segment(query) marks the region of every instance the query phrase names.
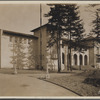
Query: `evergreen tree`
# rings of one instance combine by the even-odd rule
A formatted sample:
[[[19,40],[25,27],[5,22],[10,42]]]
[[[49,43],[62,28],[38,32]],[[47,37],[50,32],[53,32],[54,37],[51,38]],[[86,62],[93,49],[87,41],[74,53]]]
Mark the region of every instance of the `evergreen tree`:
[[[25,67],[25,54],[24,50],[25,48],[24,44],[22,40],[18,38],[15,38],[15,40],[13,40],[13,46],[11,50],[13,52],[13,56],[11,57],[12,59],[11,63],[15,66],[14,67],[18,68],[19,69],[23,69],[21,68]]]
[[[23,69],[24,66],[25,68],[25,54],[27,53],[24,52],[25,48],[24,44],[24,40],[22,40],[18,39],[20,40],[16,43],[17,49],[17,68],[19,69]]]
[[[74,4],[54,4],[56,5],[52,5],[51,8],[50,12],[47,15],[46,13],[46,17],[50,17],[49,19],[48,26],[48,30],[50,34],[50,38],[48,42],[48,47],[53,46],[54,43],[57,43],[58,63],[58,72],[60,72],[61,68],[61,63],[60,58],[61,60],[60,53],[60,41],[63,36],[66,36],[69,40],[68,44],[69,48],[69,64],[70,70],[72,70],[71,65],[71,48],[74,47],[75,47],[75,43],[77,42],[77,46],[76,44],[77,47],[80,40],[81,42],[82,36],[83,38],[82,33],[84,32],[83,25],[81,23],[82,19],[81,21],[80,18],[78,15],[79,12],[76,10],[80,7],[78,7]],[[73,44],[73,39],[76,42],[74,43]]]
[[[28,46],[29,44],[28,49],[28,56],[27,63],[29,68],[35,68],[36,64],[37,66],[37,61],[34,59],[38,59],[36,57],[35,50],[34,46],[35,47],[33,40],[30,40]]]
[[[93,24],[93,28],[92,31],[95,36],[96,39],[99,43],[100,41],[100,18],[99,11],[96,11],[95,15],[96,16],[94,21],[93,19],[93,23],[92,21]]]

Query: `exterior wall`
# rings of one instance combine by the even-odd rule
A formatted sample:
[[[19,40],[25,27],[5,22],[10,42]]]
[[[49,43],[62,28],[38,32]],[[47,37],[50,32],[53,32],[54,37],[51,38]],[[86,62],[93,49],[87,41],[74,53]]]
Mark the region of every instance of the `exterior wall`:
[[[47,31],[46,32],[47,27],[46,26],[42,26],[44,27],[41,27],[42,37],[42,65],[44,68],[45,70],[48,65],[50,67],[51,65],[51,69],[56,70],[58,69],[57,63],[58,65],[57,58],[53,57],[52,59],[51,56],[56,54],[57,57],[57,50],[55,53],[54,50],[56,46],[54,46],[51,48],[48,49],[50,50],[46,50],[49,48],[46,48],[48,39],[49,39],[48,36],[49,38]],[[78,69],[80,65],[80,55],[82,55],[82,64],[81,66],[86,66],[86,67],[90,65],[92,65],[96,62],[94,56],[94,48],[90,48],[92,49],[89,49],[85,51],[82,53],[83,52],[79,53],[79,52],[74,50],[73,48],[72,51],[72,55],[71,53],[72,57],[71,58],[72,62],[72,66],[76,67],[77,65]],[[62,46],[62,41],[64,40],[61,40],[61,47],[60,45],[61,52],[61,70],[67,70],[68,62],[68,45],[65,45],[63,49]],[[39,38],[38,41],[38,51],[39,63],[40,61],[40,28],[39,28],[34,31],[34,35],[38,37]],[[77,64],[76,66],[75,64],[74,55],[76,54],[77,56]],[[63,62],[62,57],[62,52],[64,55],[64,65],[62,62]],[[85,65],[85,55],[87,58],[87,64]],[[39,64],[40,66],[40,63]]]
[[[94,42],[95,46],[94,47],[89,49],[89,59],[90,57],[89,65],[93,66],[91,67],[100,66],[100,61],[98,62],[97,63],[97,58],[99,57],[100,59],[100,43]],[[97,49],[98,47],[98,51]],[[96,56],[98,55],[98,57]]]
[[[51,70],[55,71],[58,70],[58,66],[57,68],[58,64],[57,60],[58,62],[57,57],[57,48],[56,44],[52,47],[48,48],[46,57],[47,59],[46,58],[47,64],[47,68],[48,66]]]
[[[46,48],[47,44],[47,34],[46,27],[42,27],[44,28],[41,28],[42,40],[41,38],[42,44],[42,66],[45,70],[47,65],[47,59],[46,61],[47,57],[46,59],[47,51],[47,46]],[[40,65],[40,29],[35,31],[34,30],[34,35],[38,37],[38,51],[39,63],[39,67]]]
[[[0,69],[1,67],[1,40],[2,34],[2,30],[0,28]]]
[[[37,50],[38,62],[37,68],[40,67],[40,30],[38,30],[34,32],[34,35],[38,37],[37,45],[38,49]]]
[[[95,66],[95,60],[94,62],[95,57],[94,52],[94,48],[90,48],[89,51],[89,59],[90,57],[89,64],[91,66]]]
[[[97,43],[96,41],[94,49],[94,53],[95,59],[94,57],[95,66],[100,68],[100,43]]]
[[[73,49],[72,55],[72,59],[73,57],[72,62],[72,66],[76,65],[74,63],[74,56],[76,53],[77,57],[77,65],[80,66],[80,60],[79,56],[82,55],[82,66],[85,66],[85,62],[84,64],[85,60],[84,61],[85,57],[84,59],[85,55],[87,56],[87,65],[89,65],[89,50],[84,51],[83,54],[81,51],[81,53],[77,51],[74,51]]]
[[[11,61],[11,55],[13,55],[13,52],[12,54],[11,49],[9,41],[9,37],[5,35],[4,36],[2,32],[1,43],[1,68],[12,68],[14,66],[10,63]]]
[[[20,44],[22,43],[23,49],[23,54],[25,54],[24,57],[26,58],[23,58],[24,62],[23,60],[24,67],[22,68],[29,68],[28,64],[29,65],[28,59],[29,55],[29,42],[31,39],[33,46],[32,44],[30,48],[32,48],[34,52],[33,51],[34,58],[32,58],[35,63],[32,67],[33,68],[35,68],[37,65],[36,61],[37,62],[38,61],[37,54],[37,48],[38,50],[37,46],[38,48],[37,43],[37,39],[27,37],[21,36],[12,35],[6,34],[3,33],[3,29],[1,32],[1,68],[13,68],[14,66],[14,62],[13,64],[14,57],[18,54],[16,54],[16,50],[18,47],[18,43],[17,45],[19,38],[20,38],[22,42]],[[15,42],[16,37],[17,38],[18,39],[16,44]],[[15,62],[15,65],[19,63],[20,62]],[[12,41],[10,41],[10,37],[12,37]],[[17,49],[17,53],[19,52]],[[20,65],[21,66],[16,66],[18,67],[22,66]],[[23,41],[26,40],[26,42]],[[20,47],[19,48],[20,50]]]
[[[62,39],[61,42],[61,46],[60,44],[61,54],[61,70],[67,70],[67,65],[68,59],[67,61],[68,50],[68,46],[66,45],[65,44],[62,48]],[[64,54],[64,65],[63,63],[63,59],[62,54]]]

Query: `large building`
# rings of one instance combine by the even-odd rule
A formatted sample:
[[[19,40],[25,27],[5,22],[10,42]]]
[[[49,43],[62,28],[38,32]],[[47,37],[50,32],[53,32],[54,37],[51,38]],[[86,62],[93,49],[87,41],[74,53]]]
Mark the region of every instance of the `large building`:
[[[15,32],[4,30],[0,30],[0,68],[13,68],[15,66],[19,68],[34,67],[35,67],[37,63],[36,62],[38,61],[37,56],[37,43],[38,37],[32,36],[34,35],[29,35],[21,33]],[[32,58],[32,62],[31,60]]]
[[[25,34],[17,32],[15,32],[4,30],[0,30],[0,68],[12,68],[16,66],[16,68],[23,68],[42,69],[40,68],[45,69],[48,67],[50,67],[51,70],[56,70],[58,69],[57,56],[57,47],[55,44],[53,47],[49,48],[47,48],[47,45],[49,36],[47,30],[47,26],[46,24],[42,26],[32,30],[31,32],[33,32],[33,35]],[[91,41],[94,39],[88,38],[87,41],[88,44],[94,43],[97,46],[90,47],[92,48],[87,49],[83,52],[79,52],[74,49],[72,49],[71,59],[72,65],[73,68],[78,69],[79,69],[81,65],[81,67],[82,69],[94,67],[92,66],[100,66],[100,44],[94,40],[95,41]],[[68,47],[67,43],[65,44],[64,45],[64,41],[66,41],[66,39],[62,38],[61,42],[60,40],[61,46],[60,44],[61,54],[61,70],[67,70],[68,64]]]
[[[98,43],[95,39],[94,41],[93,37],[90,37],[86,39],[86,45],[91,45],[90,48],[86,49],[84,52],[80,52],[74,49],[72,49],[71,60],[72,63],[71,64],[74,69],[80,69],[80,65],[81,67],[81,69],[85,69],[95,67],[99,67],[100,65],[100,43]],[[47,28],[47,24],[46,24],[42,26],[32,30],[31,32],[33,32],[34,36],[37,36],[38,38],[38,56],[40,55],[42,56],[42,60],[40,57],[39,61],[39,63],[41,59],[42,61],[42,65],[45,69],[48,65],[52,70],[57,70],[58,66],[57,68],[58,64],[57,66],[58,62],[57,64],[57,47],[55,44],[53,47],[49,48],[47,48],[48,40],[49,34],[48,36]],[[69,61],[67,60],[69,60],[68,57],[68,47],[67,43],[65,44],[64,45],[64,41],[68,41],[67,40],[66,38],[62,38],[60,42],[61,43],[60,47],[61,51],[61,70],[67,70]],[[40,46],[42,50],[41,51],[43,53],[40,53],[40,48]],[[41,40],[42,42],[42,43],[40,42]],[[42,32],[42,37],[41,35]]]

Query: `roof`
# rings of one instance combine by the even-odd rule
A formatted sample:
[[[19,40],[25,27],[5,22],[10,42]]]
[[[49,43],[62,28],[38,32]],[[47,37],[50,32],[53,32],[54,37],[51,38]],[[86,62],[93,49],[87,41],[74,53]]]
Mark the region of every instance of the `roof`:
[[[29,34],[28,34],[17,32],[5,30],[3,30],[3,33],[9,35],[20,36],[32,38],[38,39],[39,38],[33,35]]]
[[[33,32],[47,25],[47,23],[43,25],[32,30],[30,31]]]

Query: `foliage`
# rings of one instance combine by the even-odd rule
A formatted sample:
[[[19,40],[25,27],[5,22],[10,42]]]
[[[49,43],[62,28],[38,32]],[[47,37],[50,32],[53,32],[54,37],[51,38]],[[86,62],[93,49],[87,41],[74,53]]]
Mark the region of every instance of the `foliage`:
[[[11,50],[13,54],[12,58],[11,56],[12,60],[11,63],[17,67],[17,68],[22,69],[24,66],[25,68],[25,55],[24,51],[25,47],[23,41],[20,41],[17,37],[17,39],[16,43],[14,39],[12,44],[13,46]]]
[[[65,38],[70,40],[68,41],[67,42],[69,46],[70,52],[70,57],[71,55],[71,50],[72,46],[73,48],[77,46],[79,47],[79,45],[78,45],[83,38],[82,32],[83,33],[84,31],[83,26],[81,22],[83,20],[80,20],[80,16],[77,14],[79,13],[78,9],[79,7],[74,4],[55,4],[51,6],[51,9],[49,13],[45,15],[47,16],[45,17],[49,17],[48,28],[48,32],[50,35],[50,39],[48,41],[48,47],[50,47],[54,45],[56,42],[58,47],[57,50],[58,50],[58,70],[60,65],[60,63],[59,65],[60,61],[59,59],[61,59],[60,56],[60,44],[59,40],[60,41],[62,37],[67,37]]]
[[[99,43],[100,41],[100,17],[99,12],[96,12],[95,15],[95,20],[93,20],[92,25],[93,23],[93,27],[92,32],[94,33],[95,37],[98,41]]]
[[[39,62],[35,60],[37,57],[35,53],[35,47],[34,49],[35,46],[33,40],[30,40],[28,48],[28,56],[27,63],[29,68],[34,68],[38,63]]]

